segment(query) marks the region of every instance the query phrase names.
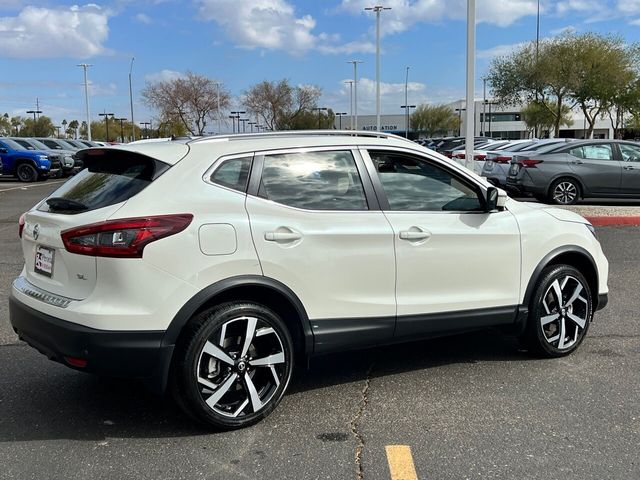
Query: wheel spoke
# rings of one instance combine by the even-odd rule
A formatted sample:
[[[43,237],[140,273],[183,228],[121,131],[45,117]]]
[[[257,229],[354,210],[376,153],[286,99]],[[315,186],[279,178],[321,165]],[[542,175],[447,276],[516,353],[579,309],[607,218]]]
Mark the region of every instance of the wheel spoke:
[[[562,308],[563,305],[562,300],[562,293],[560,285],[558,280],[557,279],[552,283],[552,287],[555,294],[557,303],[557,307],[558,309]]]
[[[285,359],[284,352],[279,353],[275,354],[265,357],[257,359],[252,359],[249,363],[253,366],[269,366],[275,364],[284,363]]]
[[[246,407],[249,403],[249,398],[245,399],[232,415],[234,418],[238,416]]]
[[[560,313],[555,313],[545,316],[541,317],[541,325],[544,326],[556,320],[560,317]]]
[[[207,340],[203,349],[203,352],[208,354],[230,365],[234,365],[234,360],[220,348]]]
[[[571,313],[567,313],[567,317],[577,324],[580,328],[584,328],[586,324],[586,320],[579,317]]]
[[[250,401],[254,412],[256,412],[261,409],[263,405],[258,394],[254,384],[251,378],[247,372],[245,372],[244,377],[244,381],[249,394]]]
[[[560,328],[558,344],[557,348],[561,350],[564,346],[564,341],[566,333],[565,321],[566,320],[562,317],[560,321]]]
[[[280,383],[280,380],[275,369],[274,365],[270,365],[269,367],[271,371],[275,382],[276,388],[279,387]]]
[[[214,387],[215,389],[213,393],[210,397],[206,399],[206,403],[213,409],[220,400],[229,390],[238,377],[236,374],[231,374],[222,384],[217,387],[210,382],[206,380],[199,377],[198,381],[209,388]]]
[[[253,340],[255,334],[257,319],[252,317],[247,317],[247,325],[246,329],[244,342],[240,356],[242,357],[246,356],[246,355]]]
[[[579,297],[582,290],[583,290],[583,286],[579,283],[578,283],[572,295],[566,303],[566,307],[572,305],[575,300]]]

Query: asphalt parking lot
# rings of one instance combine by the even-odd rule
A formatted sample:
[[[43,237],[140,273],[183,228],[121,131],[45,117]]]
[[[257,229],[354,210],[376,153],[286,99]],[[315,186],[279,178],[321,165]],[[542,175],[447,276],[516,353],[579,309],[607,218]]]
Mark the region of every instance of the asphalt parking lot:
[[[0,180],[0,382],[0,479],[195,479],[390,479],[386,446],[409,445],[419,479],[640,479],[640,295],[640,227],[605,227],[597,231],[610,262],[610,306],[597,314],[583,346],[571,357],[553,360],[534,359],[512,340],[491,331],[315,359],[308,370],[300,369],[281,405],[262,423],[239,432],[213,433],[189,421],[168,398],[156,397],[134,382],[92,377],[59,366],[17,340],[9,325],[7,295],[11,282],[23,265],[17,234],[18,216],[55,188],[55,181],[27,185]]]

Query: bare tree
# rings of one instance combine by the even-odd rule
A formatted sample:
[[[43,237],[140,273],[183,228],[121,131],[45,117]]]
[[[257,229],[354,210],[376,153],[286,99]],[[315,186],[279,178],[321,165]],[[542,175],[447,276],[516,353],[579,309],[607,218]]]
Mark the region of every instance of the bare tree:
[[[220,118],[221,110],[228,108],[230,101],[230,95],[223,85],[201,75],[187,72],[185,76],[173,79],[154,82],[148,82],[142,92],[142,96],[146,104],[160,111],[160,117],[166,119],[177,119],[191,135],[203,135],[208,121]]]
[[[321,94],[320,88],[313,86],[302,86],[294,87],[289,84],[288,80],[284,79],[277,82],[264,81],[252,87],[245,93],[244,104],[249,113],[257,118],[272,130],[285,130],[295,128],[301,128],[301,117],[310,112],[314,109]]]

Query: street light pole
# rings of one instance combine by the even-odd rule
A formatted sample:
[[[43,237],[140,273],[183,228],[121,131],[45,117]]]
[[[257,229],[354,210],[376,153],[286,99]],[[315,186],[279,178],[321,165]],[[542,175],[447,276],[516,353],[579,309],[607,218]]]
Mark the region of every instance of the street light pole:
[[[221,122],[220,101],[220,82],[215,82],[215,83],[217,90],[217,107],[218,127],[218,134],[222,133],[221,132]]]
[[[91,128],[90,113],[89,104],[88,85],[87,72],[87,68],[93,66],[90,64],[83,63],[76,66],[82,67],[84,71],[84,80],[85,94],[85,98],[87,125],[87,136],[89,141],[92,141]]]
[[[342,117],[348,113],[344,112],[336,112],[335,115],[339,117],[339,130],[342,130]]]
[[[351,83],[352,91],[352,95],[354,106],[354,108],[352,112],[352,116],[355,115],[353,122],[352,129],[358,130],[358,121],[357,123],[358,118],[357,97],[357,82],[358,84],[357,75],[357,65],[364,62],[357,60],[354,60],[346,62],[353,64],[354,70],[354,77],[352,85]]]
[[[379,132],[381,128],[380,117],[380,13],[384,10],[390,10],[392,7],[385,7],[381,5],[377,5],[373,7],[366,7],[365,10],[370,11],[374,11],[376,14],[376,115],[377,131]]]
[[[129,79],[130,102],[131,121],[132,129],[132,141],[136,141],[135,134],[134,111],[133,108],[132,85],[132,70],[135,57],[132,57],[130,66]],[[124,136],[122,135],[123,144],[124,142]]]
[[[354,120],[353,99],[353,92],[354,82],[353,80],[352,80],[345,81],[345,84],[349,84],[350,86],[350,130],[354,130]]]
[[[405,105],[406,110],[405,115],[406,113],[405,122],[405,138],[408,138],[409,120],[409,108],[406,108],[408,104],[408,79],[409,71],[410,67],[408,65],[406,68],[405,89]]]
[[[465,155],[465,167],[469,168],[470,162],[473,162],[475,118],[474,111],[475,104],[474,99],[475,61],[475,22],[476,16],[475,7],[476,3],[475,0],[468,0],[467,5],[467,65],[466,88],[466,116]]]
[[[141,126],[145,127],[144,128],[145,134],[146,132],[146,137],[148,138],[150,137],[149,132],[148,126],[149,128],[151,125],[151,123],[149,122],[139,122]]]
[[[112,113],[106,113],[106,111],[104,111],[104,112],[97,115],[105,117],[106,131],[106,142],[109,142],[109,125],[108,120],[109,116],[113,117],[115,115]]]
[[[122,143],[125,143],[124,136],[124,131],[123,122],[127,120],[127,119],[123,117],[121,118],[114,118],[114,120],[120,121],[121,129],[121,139]]]
[[[408,133],[410,126],[410,111],[412,108],[415,109],[417,105],[408,105],[406,104],[401,106],[401,108],[405,109],[406,123],[406,127],[405,138],[408,138]]]
[[[33,134],[34,136],[38,136],[39,129],[38,128],[38,124],[37,115],[41,114],[43,112],[37,108],[35,109],[37,110],[29,110],[25,112],[28,114],[33,114],[34,125],[33,130]]]
[[[318,129],[321,129],[321,111],[326,111],[329,109],[326,107],[316,107],[312,109],[318,111]]]
[[[246,129],[245,124],[250,120],[248,119],[238,119],[238,122],[242,122],[242,133],[246,133]],[[240,128],[238,123],[238,132]]]

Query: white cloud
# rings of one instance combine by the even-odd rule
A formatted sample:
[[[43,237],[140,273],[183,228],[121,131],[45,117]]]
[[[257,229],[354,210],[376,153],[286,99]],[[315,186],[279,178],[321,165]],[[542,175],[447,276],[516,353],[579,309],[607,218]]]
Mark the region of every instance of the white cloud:
[[[266,50],[283,50],[297,57],[313,50],[323,54],[337,54],[370,53],[376,50],[371,41],[361,40],[341,43],[340,35],[323,32],[315,33],[316,21],[311,15],[299,14],[291,2],[284,0],[253,0],[249,2],[240,2],[236,0],[196,0],[200,7],[200,17],[207,21],[213,21],[222,27],[228,37],[241,48],[253,49],[258,48]]]
[[[94,83],[90,81],[89,84],[89,91],[92,96],[113,96],[117,94],[117,85],[114,83],[104,84]]]
[[[640,26],[640,18],[633,20],[630,22],[629,21],[630,25],[639,26]]]
[[[147,82],[155,83],[175,80],[184,77],[185,75],[184,73],[167,69],[165,69],[160,71],[149,74],[144,77]]]
[[[384,27],[382,31],[386,34],[402,32],[419,23],[435,23],[447,20],[466,20],[466,0],[385,0],[384,5],[392,9],[381,13],[381,21]],[[476,10],[478,23],[487,23],[505,27],[528,15],[535,15],[537,11],[537,0],[478,0]],[[365,15],[364,8],[374,4],[369,0],[342,0],[340,9],[348,11],[354,14]],[[373,13],[369,12],[365,14],[373,16]]]
[[[139,13],[133,18],[138,22],[144,24],[149,25],[153,23],[152,18],[147,15],[143,13]]]
[[[621,12],[628,14],[640,14],[640,0],[618,0],[617,7]],[[636,24],[635,20],[633,23]]]
[[[477,51],[476,55],[478,59],[491,59],[509,54],[522,47],[527,43],[521,42],[519,43],[498,45],[490,48]]]
[[[104,45],[109,33],[108,21],[110,13],[96,5],[91,4],[80,7],[75,6],[53,9],[27,6],[15,17],[0,17],[0,56],[16,58],[55,58],[62,57],[83,58],[108,53]]]

